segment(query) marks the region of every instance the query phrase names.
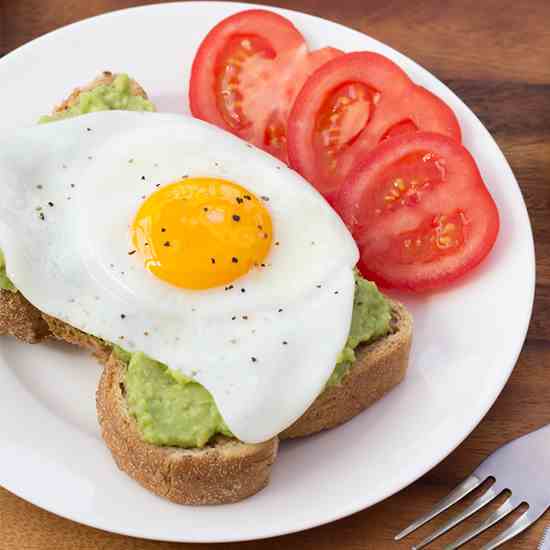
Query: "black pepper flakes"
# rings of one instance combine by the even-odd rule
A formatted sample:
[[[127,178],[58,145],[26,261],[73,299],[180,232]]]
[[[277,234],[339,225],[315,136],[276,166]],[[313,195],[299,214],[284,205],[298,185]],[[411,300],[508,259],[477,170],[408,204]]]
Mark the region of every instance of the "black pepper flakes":
[[[208,212],[208,208],[206,207],[204,207],[203,210],[204,212]]]
[[[269,234],[268,233],[264,233],[263,237],[264,239],[268,239],[269,238]]]
[[[131,157],[128,161],[129,164],[132,164],[134,161],[133,157],[132,159]]]
[[[165,241],[163,245],[165,247],[169,247],[171,246],[170,241]]]
[[[261,199],[264,201],[268,202],[270,200],[268,196],[261,196]]]
[[[54,207],[54,203],[50,201],[49,200],[48,204],[50,207]]]
[[[288,345],[288,342],[287,341],[283,341],[282,344],[284,345]]]
[[[246,291],[246,289],[245,288],[241,288],[241,293],[245,293]]]
[[[255,357],[251,357],[251,361],[255,363],[256,361],[257,363],[257,358]]]
[[[144,336],[149,336],[149,332],[146,331],[142,334],[144,334]]]
[[[155,187],[158,188],[159,188],[161,184],[156,184]]]
[[[162,233],[166,232],[166,228],[162,227],[161,230]]]
[[[43,189],[43,186],[39,184],[39,185],[36,186],[36,188],[40,190]]]
[[[136,253],[136,250],[132,250],[128,252],[129,257],[130,256]]]
[[[247,315],[243,315],[242,318],[244,320],[248,320],[248,316]]]
[[[70,186],[71,188],[75,188],[75,184],[73,183],[71,183]]]
[[[125,319],[126,317],[126,315],[124,314],[122,314],[120,315],[121,319]]]
[[[281,312],[283,312],[283,310],[284,309],[280,308],[278,310],[279,314]]]
[[[92,156],[88,156],[88,160],[93,160],[93,157]]]
[[[265,263],[262,263],[261,262],[260,267],[265,268],[266,266],[266,264]]]
[[[211,263],[214,264],[216,263],[216,261],[214,257],[211,257]]]
[[[240,220],[240,216],[236,214],[235,213],[232,217],[232,218],[235,222],[239,222]]]
[[[252,198],[250,195],[244,195],[244,199],[249,200],[249,201],[253,199]]]
[[[143,181],[147,180],[146,179],[146,178],[143,174],[141,177],[142,182]]]
[[[262,225],[258,225],[257,227],[259,230],[263,230],[263,226]]]
[[[45,220],[45,216],[43,212],[40,212],[39,214],[39,218],[43,221]]]
[[[232,257],[232,263],[238,263],[238,258],[236,257]]]
[[[239,204],[241,204],[245,201],[240,197],[236,197],[236,202]]]
[[[316,287],[320,289],[321,287],[322,289],[322,285],[320,284],[316,285]]]
[[[339,294],[339,291],[334,291],[335,296],[336,295]]]
[[[236,320],[236,316],[232,316],[231,320]]]
[[[280,244],[279,240],[278,242],[277,240],[274,244],[276,245],[274,246],[279,246]]]
[[[86,129],[87,133],[88,132],[92,131],[92,129],[88,127]]]

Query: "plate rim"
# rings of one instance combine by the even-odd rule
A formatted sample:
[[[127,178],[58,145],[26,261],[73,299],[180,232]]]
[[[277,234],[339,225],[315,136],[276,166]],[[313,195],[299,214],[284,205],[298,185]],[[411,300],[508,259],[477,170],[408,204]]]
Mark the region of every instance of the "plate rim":
[[[158,4],[150,4],[113,10],[68,24],[41,35],[13,50],[0,58],[0,69],[5,62],[25,54],[27,50],[38,47],[54,35],[96,20],[117,16],[122,16],[126,13],[159,9],[176,6],[189,10],[195,5],[207,5],[216,9],[230,7],[235,10],[254,9],[270,10],[290,18],[294,15],[303,16],[339,27],[341,31],[365,36],[377,44],[389,49],[394,56],[412,64],[427,76],[434,79],[466,109],[469,116],[475,120],[491,142],[515,182],[529,231],[529,255],[531,261],[529,287],[527,293],[529,299],[525,317],[522,321],[523,328],[508,369],[503,372],[500,382],[487,398],[480,414],[471,420],[451,445],[444,445],[445,449],[435,454],[430,464],[417,468],[415,475],[408,480],[391,487],[372,502],[343,507],[321,519],[317,519],[287,528],[274,527],[264,528],[243,537],[230,535],[210,537],[198,536],[170,537],[157,538],[124,526],[114,528],[101,522],[87,519],[78,514],[57,511],[55,506],[50,506],[41,499],[24,494],[25,492],[5,486],[8,491],[25,500],[45,510],[75,522],[109,532],[142,539],[172,542],[201,543],[242,542],[295,533],[333,522],[358,512],[386,499],[402,490],[416,481],[452,453],[473,431],[485,416],[497,399],[510,378],[524,345],[533,311],[536,281],[536,260],[533,231],[522,191],[506,157],[490,133],[474,112],[465,104],[461,98],[433,73],[413,59],[383,42],[367,34],[334,21],[308,13],[276,6],[251,3],[195,0],[183,2],[174,1]]]

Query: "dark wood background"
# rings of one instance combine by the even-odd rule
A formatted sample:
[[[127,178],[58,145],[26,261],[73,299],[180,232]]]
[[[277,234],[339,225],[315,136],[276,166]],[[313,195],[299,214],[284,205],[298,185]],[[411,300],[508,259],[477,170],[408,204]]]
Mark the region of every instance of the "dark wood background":
[[[162,543],[126,538],[79,525],[41,510],[0,488],[0,549],[115,550],[145,549],[236,550],[314,549],[319,550],[380,550],[409,547],[430,530],[424,528],[408,539],[408,543],[393,543],[393,535],[444,495],[488,454],[506,441],[550,422],[550,23],[550,2],[546,0],[337,0],[271,0],[270,4],[303,11],[336,21],[369,34],[406,54],[427,68],[453,89],[482,120],[503,150],[519,181],[531,216],[537,252],[537,280],[535,308],[526,343],[511,379],[494,406],[471,436],[445,461],[407,489],[374,507],[329,525],[297,534],[264,541],[206,546]],[[148,3],[132,0],[0,0],[0,54],[4,54],[38,36],[68,23],[114,9]],[[533,550],[550,520],[549,512],[539,523],[507,546],[519,550]],[[468,522],[432,546],[439,549],[473,524]],[[465,548],[479,548],[503,527],[496,527]]]

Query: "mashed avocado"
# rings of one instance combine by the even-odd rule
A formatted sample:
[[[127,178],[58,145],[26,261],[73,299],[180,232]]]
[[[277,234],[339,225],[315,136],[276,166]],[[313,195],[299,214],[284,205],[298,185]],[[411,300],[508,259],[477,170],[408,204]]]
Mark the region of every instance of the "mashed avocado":
[[[83,114],[92,112],[110,110],[145,111],[154,111],[154,105],[148,100],[140,96],[133,95],[131,92],[131,81],[127,74],[118,74],[111,83],[100,85],[88,91],[82,92],[78,97],[77,102],[66,110],[61,111],[52,115],[43,116],[39,119],[39,123],[45,123],[73,117]]]
[[[231,433],[222,418],[210,393],[199,384],[140,353],[131,354],[119,348],[115,348],[118,357],[128,365],[125,381],[125,387],[130,412],[135,418],[144,441],[152,444],[183,447],[203,447],[213,435],[220,433],[231,437]],[[388,333],[390,326],[391,310],[389,302],[378,290],[376,285],[356,275],[356,286],[351,327],[347,342],[338,359],[334,372],[327,383],[327,387],[341,383],[355,360],[355,349],[359,344],[369,342]]]
[[[16,289],[15,287],[8,277],[6,272],[6,268],[4,256],[0,249],[0,290],[8,290],[16,293]]]
[[[228,436],[232,436],[218,410],[210,393],[201,385],[140,353],[134,353],[130,359],[125,381],[129,411],[136,419],[141,435],[146,442],[159,446],[166,445],[182,447],[203,447],[213,435],[220,433]]]

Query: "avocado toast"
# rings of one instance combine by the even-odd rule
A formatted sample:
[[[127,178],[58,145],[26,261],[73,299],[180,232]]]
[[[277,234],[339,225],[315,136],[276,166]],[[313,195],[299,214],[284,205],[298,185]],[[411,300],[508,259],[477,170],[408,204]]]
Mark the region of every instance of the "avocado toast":
[[[243,443],[232,436],[205,388],[194,382],[174,376],[170,369],[139,353],[130,355],[109,343],[79,330],[53,317],[43,314],[26,300],[7,279],[4,269],[4,286],[0,299],[0,333],[9,333],[29,342],[35,342],[47,337],[54,337],[92,351],[105,366],[97,394],[97,409],[103,437],[119,467],[146,488],[159,495],[181,504],[209,504],[234,502],[252,495],[268,483],[271,468],[276,456],[279,438],[300,437],[336,426],[348,420],[377,400],[403,379],[407,366],[413,323],[403,307],[384,298],[373,284],[358,277],[354,318],[348,346],[343,350],[337,366],[325,389],[303,415],[277,437],[258,444]],[[105,72],[94,84],[77,91],[55,111],[62,115],[70,110],[83,92],[114,83],[116,77]],[[195,395],[194,399],[185,403],[172,425],[173,414],[166,423],[164,416],[152,414],[150,402],[176,409],[182,393]],[[200,408],[217,419],[204,430],[202,419],[194,423],[192,414],[184,431],[181,427],[187,411],[194,411],[197,394]],[[155,380],[161,380],[160,386],[164,393],[143,396],[132,381],[133,372],[139,370],[146,386],[157,388]],[[135,83],[130,92],[145,98],[145,92]],[[159,424],[165,429],[169,423],[168,436],[157,429]]]
[[[279,440],[310,435],[323,430],[335,427],[349,420],[382,397],[402,380],[406,372],[412,335],[412,319],[406,309],[396,302],[391,302],[391,330],[387,335],[367,344],[360,344],[355,351],[356,359],[339,380],[328,386],[301,417],[277,437],[261,444],[248,444],[219,433],[214,435],[204,447],[184,448],[167,445],[161,446],[146,442],[136,419],[129,411],[127,385],[128,362],[114,351],[105,365],[97,393],[97,409],[103,437],[119,468],[148,490],[179,504],[219,504],[239,501],[257,492],[268,484],[271,469],[277,454]]]

